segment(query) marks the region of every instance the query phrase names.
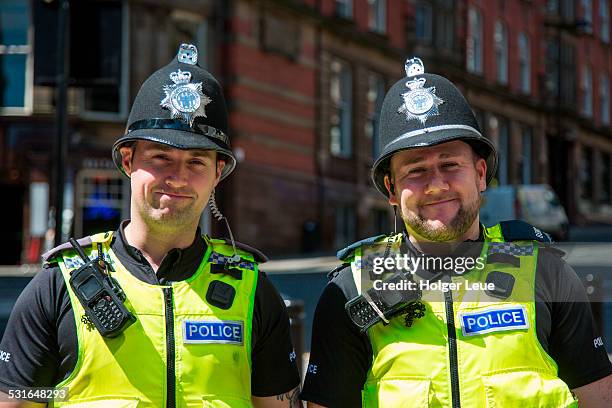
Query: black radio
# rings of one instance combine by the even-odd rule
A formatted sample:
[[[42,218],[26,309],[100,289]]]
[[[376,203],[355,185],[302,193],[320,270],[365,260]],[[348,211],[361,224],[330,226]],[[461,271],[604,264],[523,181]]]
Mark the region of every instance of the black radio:
[[[423,316],[424,308],[420,301],[422,294],[421,290],[414,288],[415,289],[395,290],[378,290],[371,288],[366,291],[366,296],[361,295],[348,301],[344,306],[352,322],[359,328],[361,332],[365,332],[372,326],[381,321],[387,325],[390,319],[401,314],[406,314],[405,319],[406,326],[410,327],[414,318],[419,318]],[[409,281],[414,283],[411,276],[401,272],[395,272],[388,278],[384,280],[384,283],[391,283],[398,284]]]
[[[70,242],[85,264],[71,273],[69,282],[71,287],[84,309],[87,316],[102,336],[111,338],[116,336],[136,321],[135,316],[124,306],[125,295],[116,280],[109,275],[107,265],[103,257],[102,245],[98,242],[98,258],[92,260],[88,259],[82,248],[75,239],[70,238]]]

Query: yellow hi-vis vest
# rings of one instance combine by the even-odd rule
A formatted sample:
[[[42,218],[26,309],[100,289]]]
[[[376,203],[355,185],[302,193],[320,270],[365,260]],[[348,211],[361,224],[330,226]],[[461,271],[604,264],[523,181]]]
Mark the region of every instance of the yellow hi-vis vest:
[[[403,316],[392,318],[387,326],[378,322],[367,331],[374,357],[362,393],[363,407],[397,408],[402,407],[461,407],[466,408],[495,407],[554,408],[579,406],[568,387],[557,375],[557,365],[541,346],[536,333],[535,282],[538,248],[532,241],[505,243],[499,225],[485,230],[485,239],[481,254],[485,268],[475,268],[461,275],[452,275],[451,282],[462,284],[457,289],[446,294],[439,290],[423,291],[422,301],[426,308],[424,317],[414,320],[411,327],[406,327]],[[515,278],[512,294],[504,300],[489,296],[482,290],[467,290],[466,284],[484,283],[490,271],[506,272]],[[351,267],[358,291],[361,295],[361,249],[356,249]],[[511,254],[520,260],[519,268],[510,263],[487,262],[486,258],[494,252]],[[399,234],[379,241],[399,245],[403,236]],[[451,316],[455,324],[448,324]]]
[[[73,250],[63,250],[59,264],[68,288],[76,322],[78,341],[78,358],[73,373],[56,387],[67,387],[69,400],[55,402],[55,406],[102,407],[209,407],[222,408],[251,407],[251,332],[257,275],[257,265],[252,254],[239,250],[242,280],[223,273],[210,274],[211,263],[224,263],[233,253],[232,247],[222,241],[205,237],[207,250],[200,265],[190,279],[164,286],[147,284],[134,277],[119,261],[110,247],[112,233],[92,235],[93,245],[85,251],[90,258],[97,256],[96,242],[102,242],[104,255],[115,271],[111,273],[126,294],[126,306],[138,319],[116,338],[103,338],[93,326],[88,327],[83,308],[69,285],[69,273],[83,264]],[[209,284],[215,280],[224,282],[235,288],[236,293],[232,306],[225,310],[209,304],[206,299]],[[229,337],[219,334],[219,327],[232,327]],[[194,338],[186,332],[200,330]]]

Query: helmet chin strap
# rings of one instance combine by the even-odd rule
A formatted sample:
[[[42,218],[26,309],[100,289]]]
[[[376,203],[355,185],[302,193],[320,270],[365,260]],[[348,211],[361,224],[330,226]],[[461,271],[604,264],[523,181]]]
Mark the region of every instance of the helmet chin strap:
[[[394,212],[394,235],[398,234],[397,233],[397,206],[393,206]]]
[[[213,217],[219,221],[224,221],[228,231],[233,249],[233,256],[229,259],[229,263],[238,263],[241,259],[237,252],[234,238],[228,221],[226,217],[222,214],[217,205],[215,198],[215,193],[214,188],[210,196],[208,205],[209,204]]]

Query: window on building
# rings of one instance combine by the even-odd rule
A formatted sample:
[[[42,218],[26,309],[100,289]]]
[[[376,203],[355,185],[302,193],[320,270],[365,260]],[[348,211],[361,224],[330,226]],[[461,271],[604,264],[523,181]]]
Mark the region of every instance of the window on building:
[[[353,4],[352,0],[335,0],[335,12],[338,17],[340,17],[344,18],[351,19],[353,15]]]
[[[365,126],[365,135],[371,139],[372,149],[372,156],[377,157],[379,153],[379,122],[380,112],[385,93],[385,83],[384,78],[380,75],[371,73],[368,78],[367,107],[368,117]]]
[[[506,28],[502,22],[498,21],[495,24],[494,37],[497,71],[497,81],[502,84],[507,84],[508,80],[508,48]]]
[[[80,20],[71,19],[71,32],[81,32],[90,31],[97,34],[93,36],[85,36],[77,41],[71,40],[72,50],[80,50],[92,45],[98,50],[96,57],[97,63],[94,68],[89,65],[77,64],[83,67],[81,72],[71,72],[71,76],[83,78],[84,93],[83,104],[84,116],[95,117],[109,117],[126,116],[128,112],[128,86],[129,70],[126,64],[127,40],[127,6],[118,1],[108,2],[87,2],[79,3],[79,8],[75,9],[71,4],[73,13],[85,13],[93,16],[86,20]]]
[[[575,0],[561,0],[560,4],[561,8],[561,14],[562,18],[566,21],[574,21],[575,19]]]
[[[601,40],[605,42],[609,42],[609,29],[610,31],[609,22],[609,17],[608,0],[600,0],[599,3],[600,28],[600,34]]]
[[[592,0],[582,0],[582,5],[583,17],[584,23],[585,21],[584,31],[590,33],[593,31],[593,19]]]
[[[575,108],[576,104],[576,80],[577,76],[576,69],[575,46],[568,42],[562,40],[560,44],[558,39],[552,39],[547,42],[546,53],[545,71],[546,79],[546,90],[551,97],[558,98],[560,93],[560,102],[562,106]]]
[[[510,157],[509,124],[508,119],[492,117],[491,120],[493,125],[492,128],[497,128],[498,144],[498,151],[499,159],[497,173],[497,178],[500,185],[505,185],[509,183],[509,173]]]
[[[448,50],[452,50],[456,36],[455,33],[455,1],[451,0],[437,0],[435,6],[435,37],[434,41],[436,47]]]
[[[591,148],[583,146],[582,151],[580,167],[580,178],[581,194],[581,198],[588,200],[592,199],[593,195],[593,152]]]
[[[433,24],[432,7],[430,3],[426,2],[417,3],[415,11],[415,30],[416,40],[420,42],[428,43],[432,41],[432,28]]]
[[[330,120],[330,150],[332,154],[340,157],[349,158],[352,154],[352,71],[347,63],[337,60],[331,62],[330,97],[332,105]]]
[[[599,86],[600,92],[600,116],[602,124],[606,125],[610,125],[610,101],[609,84],[608,77],[605,73],[601,75]]]
[[[519,50],[519,67],[520,91],[527,94],[531,92],[531,71],[530,62],[531,64],[529,37],[523,32],[519,34],[518,42]]]
[[[483,52],[483,36],[482,17],[480,11],[472,7],[469,9],[468,18],[468,23],[467,52],[466,51],[467,59],[467,68],[469,72],[476,73],[483,73],[483,58],[482,60]]]
[[[593,113],[593,103],[592,80],[592,74],[591,70],[589,66],[585,65],[582,70],[581,80],[582,102],[582,112],[586,117],[591,117]]]
[[[105,169],[93,168],[80,170],[77,175],[75,197],[76,195],[75,234],[79,236],[89,235],[101,231],[113,230],[121,219],[123,204],[123,177],[113,169]]]
[[[561,76],[560,80],[561,86],[561,101],[564,106],[571,107],[575,106],[576,98],[576,82],[575,78],[577,77],[576,62],[576,55],[575,46],[567,42],[562,42],[561,47]]]
[[[267,52],[275,53],[284,56],[291,60],[296,60],[299,55],[300,49],[300,25],[292,18],[288,16],[280,15],[270,12],[263,12],[261,20],[261,30],[260,35],[262,48]],[[197,35],[198,31],[204,31],[202,34],[202,41],[206,40],[206,35],[207,27],[206,20],[197,22],[198,24],[194,34]],[[201,29],[199,25],[204,25]]]
[[[547,0],[546,3],[546,10],[548,14],[554,15],[558,15],[559,11],[559,0]]]
[[[610,175],[612,171],[611,165],[610,155],[602,152],[601,159],[600,173],[601,187],[599,197],[600,202],[605,204],[611,203],[611,179]]]
[[[550,40],[546,42],[545,77],[545,84],[547,93],[550,97],[557,98],[559,95],[559,76],[560,75],[558,41]]]
[[[532,184],[532,157],[533,135],[533,131],[530,126],[524,125],[522,128],[522,144],[521,173],[521,180],[522,184]]]
[[[29,34],[30,22],[30,0],[3,0],[0,4],[0,111],[4,113],[26,113],[31,107],[32,77],[31,60],[32,62],[31,43]]]
[[[370,30],[379,33],[386,33],[386,24],[387,0],[368,0],[369,16],[369,26]]]
[[[342,248],[352,243],[356,240],[356,213],[354,205],[339,205],[334,209],[335,224],[334,247],[338,249]]]

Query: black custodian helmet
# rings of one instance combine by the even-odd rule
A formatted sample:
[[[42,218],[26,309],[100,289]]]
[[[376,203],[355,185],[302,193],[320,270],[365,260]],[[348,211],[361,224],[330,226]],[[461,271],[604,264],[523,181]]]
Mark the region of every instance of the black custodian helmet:
[[[457,88],[447,79],[438,75],[425,73],[422,61],[418,58],[413,58],[406,61],[405,66],[407,77],[395,83],[385,96],[381,110],[379,129],[379,154],[372,168],[372,179],[377,189],[387,197],[388,192],[384,184],[384,177],[389,171],[389,165],[391,158],[396,152],[409,149],[426,147],[460,139],[469,144],[478,155],[486,160],[487,166],[486,180],[488,184],[494,176],[497,166],[497,153],[491,141],[482,135],[473,113],[467,101]]]
[[[231,148],[227,134],[228,124],[228,115],[225,102],[220,85],[212,75],[197,64],[198,56],[197,48],[190,44],[181,44],[178,54],[169,64],[152,74],[142,85],[132,106],[125,134],[118,139],[113,146],[113,162],[125,174],[121,161],[120,147],[138,140],[147,140],[180,149],[194,149],[215,150],[226,163],[221,175],[221,179],[227,177],[235,168],[236,160]]]

